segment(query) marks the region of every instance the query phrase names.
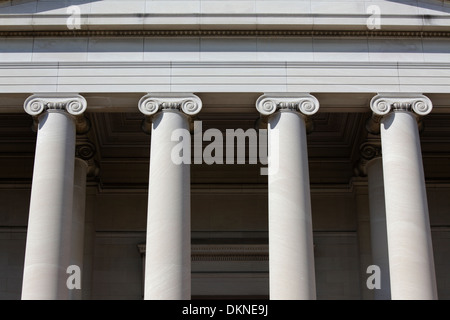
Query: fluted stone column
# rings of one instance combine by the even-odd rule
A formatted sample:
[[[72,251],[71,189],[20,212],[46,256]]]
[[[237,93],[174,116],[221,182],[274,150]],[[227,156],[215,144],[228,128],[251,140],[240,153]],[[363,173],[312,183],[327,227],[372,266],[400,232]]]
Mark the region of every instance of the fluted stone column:
[[[383,154],[383,174],[385,194],[387,231],[391,288],[391,299],[437,299],[437,293],[429,217],[417,119],[431,112],[432,104],[427,97],[417,94],[406,95],[398,94],[379,94],[371,100],[371,109],[379,119]]]
[[[308,162],[306,134],[306,117],[318,112],[319,104],[316,98],[308,94],[267,94],[260,97],[256,103],[256,107],[263,117],[267,117],[268,127],[269,153],[268,191],[269,203],[269,282],[271,299],[316,299],[316,294],[313,243]]]
[[[378,140],[365,142],[360,149],[363,160],[364,170],[368,178],[368,190],[370,213],[370,227],[372,259],[372,264],[380,267],[380,288],[374,289],[374,300],[387,300],[391,299],[388,249],[386,220],[385,199],[383,177],[383,169],[381,153],[381,142]]]
[[[26,100],[24,106],[26,112],[37,118],[38,126],[28,226],[22,292],[22,299],[69,299],[69,291],[66,284],[68,276],[66,272],[70,263],[71,241],[71,230],[74,184],[74,167],[76,124],[76,117],[80,116],[86,109],[86,100],[78,95],[73,95],[51,94],[53,95],[33,95]]]
[[[189,163],[175,163],[172,153],[180,142],[178,138],[184,132],[183,142],[186,147],[183,152],[190,152],[189,116],[193,116],[201,110],[202,104],[200,99],[194,95],[182,94],[166,94],[162,95],[150,94],[143,97],[139,103],[139,108],[142,113],[151,118],[151,139],[149,185],[146,250],[145,275],[145,286],[144,299],[189,300],[191,296],[190,219],[190,153],[188,157]]]

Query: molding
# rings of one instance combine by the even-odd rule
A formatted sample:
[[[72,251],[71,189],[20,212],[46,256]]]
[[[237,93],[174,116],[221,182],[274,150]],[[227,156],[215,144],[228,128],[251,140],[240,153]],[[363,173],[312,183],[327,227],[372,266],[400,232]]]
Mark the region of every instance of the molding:
[[[268,194],[267,184],[247,184],[243,185],[229,184],[191,184],[191,194],[194,195],[201,194],[199,195],[212,194],[225,194],[230,195],[237,194],[241,195]],[[98,183],[98,194],[120,195],[131,194],[147,194],[148,190],[147,186],[143,184],[133,188],[132,186],[126,187],[117,185],[107,185],[105,186]],[[352,192],[351,182],[347,184],[311,184],[310,188],[311,190],[311,194],[328,194],[332,195],[339,194],[351,194]]]
[[[314,68],[360,69],[365,68],[376,70],[380,68],[397,70],[410,68],[419,69],[434,69],[438,70],[445,69],[450,69],[450,62],[428,62],[394,61],[313,61],[309,62],[301,61],[255,61],[250,61],[52,61],[44,62],[40,61],[20,62],[8,61],[0,62],[0,69],[30,69],[69,68],[83,68],[91,69],[92,67],[105,69],[131,67],[129,68],[175,68],[179,67],[188,68],[220,68],[227,69],[231,67],[238,68],[259,68],[263,67],[272,68],[288,67],[303,68],[307,67]],[[131,93],[147,93],[136,90]],[[173,94],[169,92],[165,93],[159,93],[162,95]],[[65,95],[56,92],[51,95]],[[399,96],[406,93],[398,92]],[[370,90],[366,92],[374,95]],[[47,93],[40,93],[41,96]]]
[[[20,38],[21,37],[68,37],[72,38],[77,37],[170,37],[341,37],[385,38],[450,38],[450,31],[380,31],[358,30],[55,30],[19,31],[0,31],[0,37]]]
[[[191,262],[210,261],[226,261],[230,262],[245,261],[269,261],[269,244],[191,244]],[[316,240],[325,237],[355,237],[358,235],[353,231],[321,231],[314,231],[313,236]],[[142,257],[145,257],[146,247],[146,243],[141,243],[137,245],[138,250]]]
[[[192,249],[191,260],[194,261],[269,261],[269,249],[268,245],[192,245]]]
[[[242,245],[238,244],[234,245],[225,244],[227,245],[218,244],[208,245],[193,245],[191,247],[191,261],[195,262],[198,261],[227,261],[231,262],[238,261],[269,261],[269,250],[268,245],[254,245],[250,244]],[[146,251],[146,244],[137,244],[138,250],[141,255],[144,256]]]
[[[335,184],[323,185],[311,184],[311,195],[342,195],[346,194],[350,195],[354,193],[355,188],[362,187],[367,187],[367,179],[359,176],[354,176],[348,184]],[[191,187],[191,194],[221,194],[225,193],[230,194],[242,194],[246,195],[261,194],[267,194],[267,187],[250,187],[247,189],[239,187],[235,189],[221,188],[215,189],[216,185],[205,186],[200,187],[193,184]],[[97,182],[89,184],[89,180],[87,185],[96,190],[92,195],[147,195],[148,193],[148,189],[144,187],[134,188],[127,188],[123,186],[115,188],[104,188]],[[0,182],[0,190],[19,190],[29,192],[31,189],[31,179],[28,181],[21,181],[17,180]],[[426,180],[426,188],[450,188],[450,181],[442,181],[433,179],[435,180]]]
[[[0,233],[22,233],[26,234],[27,232],[27,226],[0,226]]]
[[[10,77],[16,84],[1,84],[0,88],[6,99],[0,100],[0,113],[21,112],[20,108],[30,92],[47,94],[51,92],[66,92],[70,89],[76,92],[82,92],[89,104],[88,112],[136,112],[136,105],[141,97],[148,92],[187,92],[196,93],[200,97],[216,93],[231,94],[235,92],[254,95],[255,99],[264,92],[309,92],[316,95],[321,104],[320,112],[363,112],[370,111],[367,101],[371,99],[376,92],[400,92],[406,89],[410,92],[417,89],[420,93],[431,94],[436,105],[436,112],[446,113],[450,112],[449,98],[441,95],[450,95],[450,89],[450,63],[376,62],[261,62],[253,61],[191,62],[187,63],[179,62],[80,62],[0,62],[0,70],[6,83]],[[352,94],[357,100],[346,103],[341,99],[322,101],[328,93],[340,95],[350,100]],[[151,77],[153,84],[138,84],[140,78],[147,81]],[[306,72],[314,78],[297,75]],[[248,108],[254,108],[254,101],[248,104]],[[335,76],[338,74],[349,75],[343,78]],[[205,111],[211,110],[210,106],[205,104]],[[211,68],[219,69],[211,73]],[[40,76],[41,69],[45,78]],[[119,93],[123,93],[125,97],[120,97]],[[368,100],[362,99],[364,94]],[[253,81],[258,78],[257,84]]]

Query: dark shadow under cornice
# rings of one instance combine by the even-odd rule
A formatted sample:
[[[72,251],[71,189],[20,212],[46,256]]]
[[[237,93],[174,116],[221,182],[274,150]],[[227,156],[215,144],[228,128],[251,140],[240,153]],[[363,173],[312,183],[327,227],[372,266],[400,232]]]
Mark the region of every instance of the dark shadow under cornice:
[[[64,37],[68,38],[81,37],[175,37],[348,37],[353,38],[357,37],[372,38],[450,38],[450,31],[386,31],[342,30],[69,30],[61,31],[57,30],[53,31],[0,31],[0,37],[6,37],[17,38],[24,37],[28,38],[33,37]]]

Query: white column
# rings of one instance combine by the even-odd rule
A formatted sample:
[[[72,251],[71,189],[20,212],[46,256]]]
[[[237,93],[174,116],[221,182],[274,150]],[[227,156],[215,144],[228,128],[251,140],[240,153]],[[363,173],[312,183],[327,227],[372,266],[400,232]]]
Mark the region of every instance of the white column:
[[[166,94],[164,95],[146,95],[139,101],[139,110],[146,115],[152,117],[148,206],[145,275],[145,286],[144,299],[181,300],[190,299],[191,295],[190,204],[190,147],[189,116],[199,113],[202,105],[199,98],[193,95],[186,95]],[[188,163],[176,163],[172,156],[172,151],[181,144],[178,139],[181,134],[184,138],[183,142],[185,147],[182,152],[189,152]],[[174,133],[176,141],[171,141]],[[179,151],[175,156],[179,157]]]
[[[375,141],[371,141],[363,144],[361,147],[361,153],[365,161],[365,169],[368,179],[369,204],[370,210],[370,227],[372,255],[372,264],[380,267],[380,288],[374,289],[374,300],[391,300],[390,287],[389,262],[387,236],[385,200],[383,177],[383,168],[381,154],[381,146],[379,142]]]
[[[93,269],[94,251],[95,237],[94,218],[95,210],[96,188],[87,188],[86,207],[85,213],[84,242],[84,252],[82,276],[82,300],[91,300],[92,296],[92,279]]]
[[[422,116],[431,112],[432,104],[428,98],[422,95],[395,95],[381,94],[374,97],[371,102],[371,108],[375,114],[381,117],[381,136],[383,155],[383,174],[385,194],[387,231],[391,288],[391,299],[437,299],[437,293],[429,217],[420,143],[417,121],[417,116]]]
[[[74,171],[75,140],[76,130],[74,117],[83,113],[86,108],[86,102],[84,98],[78,95],[64,96],[49,96],[33,95],[26,100],[24,106],[26,112],[38,118],[38,129],[28,225],[25,258],[22,294],[22,299],[69,299],[69,291],[66,284],[68,274],[66,272],[70,261]]]
[[[358,244],[360,275],[360,291],[362,300],[373,300],[373,291],[368,288],[366,284],[366,281],[369,275],[367,273],[367,267],[372,264],[371,244],[370,237],[370,220],[368,196],[367,180],[362,181],[354,179],[352,183],[355,193],[355,199],[357,215],[357,228]]]
[[[83,274],[84,236],[85,205],[86,201],[86,178],[88,165],[85,161],[77,157],[75,158],[74,181],[74,195],[72,216],[71,241],[71,254],[70,265],[74,265],[80,268],[82,277]],[[81,289],[74,289],[70,290],[70,298],[74,300],[81,300]]]
[[[314,259],[308,162],[305,117],[317,113],[319,106],[318,100],[309,94],[292,95],[282,95],[268,94],[260,97],[256,103],[257,110],[264,116],[268,116],[269,162],[268,182],[269,202],[269,283],[271,299],[316,299]]]
[[[88,218],[86,207],[87,197],[86,188],[88,176],[96,176],[98,170],[93,159],[95,152],[95,146],[90,142],[86,136],[82,137],[78,136],[76,145],[75,158],[74,183],[74,196],[72,218],[71,258],[71,265],[79,266],[81,273],[81,289],[72,289],[70,297],[73,300],[80,300],[89,296],[89,293],[84,291],[90,291],[89,285],[91,262],[89,261],[89,252],[91,244],[90,237],[93,231],[92,220],[91,214]],[[84,132],[90,129],[85,128]],[[88,259],[84,258],[88,255]]]

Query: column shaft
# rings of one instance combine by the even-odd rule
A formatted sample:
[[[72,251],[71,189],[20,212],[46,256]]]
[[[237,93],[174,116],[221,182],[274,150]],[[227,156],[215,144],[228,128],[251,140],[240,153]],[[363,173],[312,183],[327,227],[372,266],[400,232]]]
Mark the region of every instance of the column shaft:
[[[175,164],[171,158],[172,149],[180,142],[171,141],[171,135],[175,130],[180,129],[189,130],[188,117],[179,111],[166,110],[156,114],[152,120],[149,184],[148,211],[146,249],[145,291],[144,299],[153,299],[184,300],[190,299],[191,292],[190,225],[190,164]]]
[[[23,283],[22,294],[22,299],[68,299],[69,291],[66,285],[67,275],[66,271],[70,260],[70,243],[71,237],[70,226],[72,218],[75,143],[75,123],[69,114],[60,110],[48,110],[39,116],[39,123],[36,148],[27,236]]]
[[[308,163],[305,120],[298,112],[282,111],[273,114],[268,121],[269,135],[269,174],[268,178],[269,202],[269,250],[270,299],[316,299],[313,244]],[[273,156],[278,159],[278,165],[270,160]],[[277,131],[278,139],[273,139],[274,131]],[[273,155],[273,152],[278,152],[278,155]]]
[[[72,227],[71,250],[71,259],[70,264],[78,266],[81,271],[81,276],[84,276],[83,268],[85,225],[86,190],[86,181],[88,165],[85,161],[79,158],[75,158],[74,181],[74,194],[72,218]],[[81,289],[72,289],[70,293],[70,298],[74,300],[81,300]]]
[[[383,177],[383,168],[382,159],[379,157],[370,161],[370,162],[367,166],[368,184],[369,194],[371,241],[372,253],[372,263],[380,267],[381,277],[381,282],[380,289],[374,289],[374,296],[375,300],[391,300],[390,287],[389,264],[386,221],[385,199]]]
[[[368,191],[366,185],[361,186],[354,183],[355,189],[355,195],[357,215],[357,225],[358,245],[360,268],[360,286],[361,298],[364,300],[373,300],[373,292],[367,286],[366,281],[368,276],[367,271],[367,267],[372,264],[371,244],[370,237],[370,218],[368,198]]]
[[[415,115],[408,111],[395,111],[384,116],[381,121],[381,133],[383,156],[383,172],[385,194],[390,276],[391,284],[391,293],[392,299],[437,299],[433,254],[426,192],[418,128]]]
[[[83,259],[82,280],[82,293],[81,300],[91,300],[92,296],[92,284],[93,264],[94,256],[95,234],[94,222],[95,204],[96,195],[90,193],[86,198],[85,222],[84,233],[84,255]]]

